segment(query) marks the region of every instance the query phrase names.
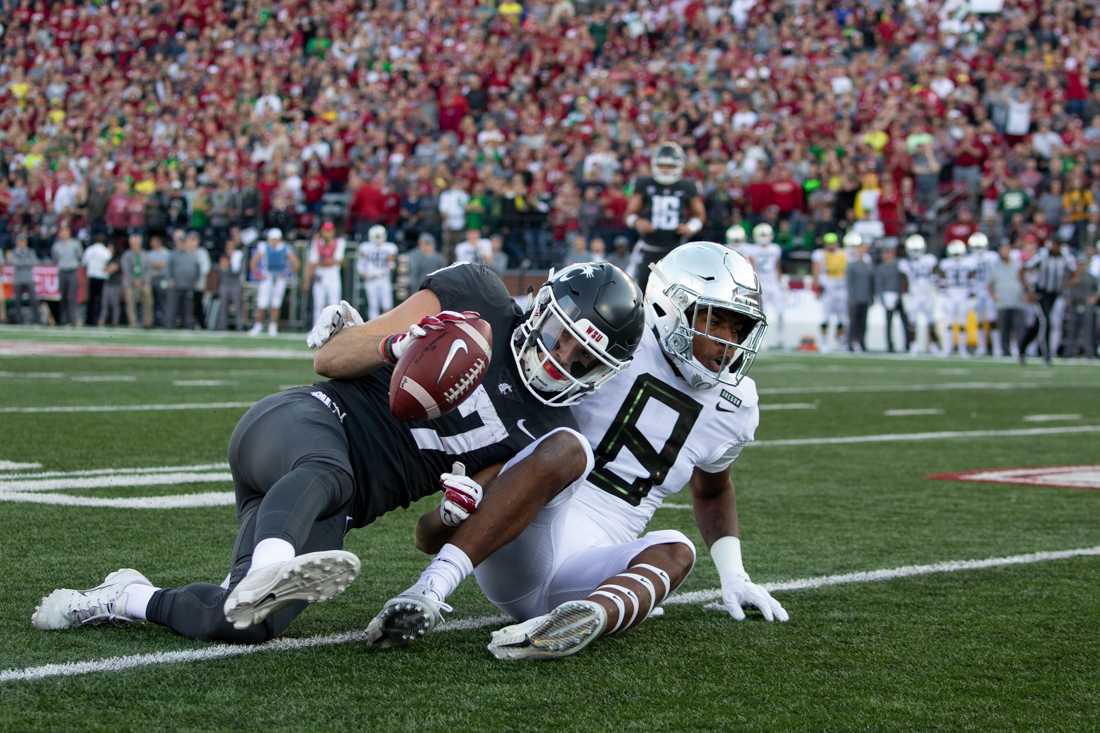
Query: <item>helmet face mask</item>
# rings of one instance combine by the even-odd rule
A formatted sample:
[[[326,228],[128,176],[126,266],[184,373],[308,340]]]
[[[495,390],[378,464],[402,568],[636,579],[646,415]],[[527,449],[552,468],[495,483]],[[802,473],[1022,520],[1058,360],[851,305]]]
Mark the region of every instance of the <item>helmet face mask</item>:
[[[663,185],[673,185],[681,180],[686,162],[686,156],[683,150],[678,144],[670,142],[663,142],[657,148],[653,155],[651,163],[651,172],[654,180]]]
[[[572,266],[550,276],[534,297],[533,306],[527,318],[513,332],[511,347],[521,380],[540,401],[550,406],[566,406],[575,404],[628,366],[644,329],[644,309],[636,285],[622,272],[610,265],[586,263]],[[619,298],[628,287],[634,304],[618,303],[620,323],[610,324],[601,321],[600,311],[607,311],[608,289],[617,285]]]
[[[667,355],[683,367],[683,377],[695,389],[706,389],[721,384],[737,386],[750,368],[763,343],[767,328],[766,319],[762,308],[759,282],[752,266],[743,256],[712,242],[693,242],[681,246],[653,266],[646,293],[646,302],[656,326],[661,346]],[[698,338],[722,348],[717,368],[712,369],[697,358],[694,347]],[[712,332],[712,323],[722,320],[722,312],[731,313],[739,326],[735,341]]]

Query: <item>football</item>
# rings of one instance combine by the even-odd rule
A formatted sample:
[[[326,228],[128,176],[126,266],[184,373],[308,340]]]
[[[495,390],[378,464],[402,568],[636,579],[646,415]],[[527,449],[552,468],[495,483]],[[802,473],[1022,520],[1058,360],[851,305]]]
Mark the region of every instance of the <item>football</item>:
[[[389,386],[389,405],[392,415],[403,421],[434,419],[454,409],[480,385],[487,371],[491,358],[492,328],[484,319],[479,319],[446,323],[443,329],[429,332],[426,336],[416,339],[396,364]]]

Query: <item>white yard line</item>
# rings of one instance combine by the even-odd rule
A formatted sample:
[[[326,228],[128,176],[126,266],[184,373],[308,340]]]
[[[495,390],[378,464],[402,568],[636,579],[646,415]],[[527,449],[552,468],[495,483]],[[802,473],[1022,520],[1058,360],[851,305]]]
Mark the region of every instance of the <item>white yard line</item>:
[[[36,469],[41,467],[41,463],[22,463],[3,460],[0,460],[0,471],[8,472],[9,471],[16,471],[32,469]]]
[[[80,375],[71,377],[71,381],[81,383],[94,383],[137,382],[137,377],[132,375],[114,374],[92,374],[88,375]]]
[[[891,409],[885,410],[883,414],[890,417],[923,416],[930,415],[940,415],[944,414],[944,410],[939,408],[916,408],[914,409]]]
[[[764,403],[759,405],[760,411],[780,411],[803,410],[817,410],[817,403],[809,403],[801,402],[799,403],[774,403],[770,404]]]
[[[211,645],[196,649],[122,656],[11,669],[0,671],[0,684],[88,674],[119,672],[138,668],[204,661],[262,653],[295,651],[310,648],[366,642],[365,629],[329,635],[279,639],[260,645]],[[765,584],[765,588],[772,592],[804,590],[853,583],[883,582],[899,578],[1047,562],[1085,556],[1100,556],[1100,545],[1072,550],[1041,552],[976,560],[963,560],[815,577]],[[439,632],[480,629],[507,623],[505,616],[481,616],[450,621],[440,626]],[[720,589],[679,593],[665,601],[665,605],[678,605],[708,603],[721,597]]]
[[[1028,415],[1023,417],[1023,421],[1032,423],[1043,422],[1050,422],[1073,421],[1082,419],[1082,415],[1078,414],[1036,414],[1034,415]]]
[[[22,372],[0,371],[0,379],[60,379],[66,376],[63,372]]]
[[[1015,437],[1029,437],[1051,435],[1100,432],[1100,425],[1085,425],[1060,427],[989,430],[954,431],[896,434],[862,435],[828,437],[761,440],[747,444],[746,448],[759,447],[781,447],[896,442],[915,442],[962,438]]]
[[[945,382],[921,384],[843,385],[827,385],[796,387],[764,387],[758,389],[759,395],[835,394],[890,392],[896,393],[904,392],[955,391],[978,390],[996,390],[1049,389],[1057,387],[1073,388],[1094,387],[1094,385],[1077,383],[1055,384],[1037,384],[1033,382],[987,382],[972,381],[968,382]]]
[[[234,384],[234,382],[220,379],[189,379],[187,380],[173,380],[173,385],[179,387],[207,387],[224,386]]]
[[[213,410],[250,407],[255,402],[242,402],[177,403],[163,404],[101,405],[63,405],[41,406],[5,407],[0,408],[0,413],[13,414],[68,413],[140,412],[159,411]]]

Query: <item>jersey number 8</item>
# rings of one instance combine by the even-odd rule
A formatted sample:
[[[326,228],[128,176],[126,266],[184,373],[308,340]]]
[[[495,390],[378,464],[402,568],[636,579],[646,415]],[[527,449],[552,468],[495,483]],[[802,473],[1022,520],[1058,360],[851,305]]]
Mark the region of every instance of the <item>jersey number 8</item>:
[[[649,375],[641,375],[635,382],[601,442],[595,450],[595,467],[588,480],[594,485],[636,507],[654,486],[663,484],[702,409],[700,403]],[[656,449],[639,427],[639,422],[649,400],[656,400],[676,413],[676,421],[668,438],[660,449]],[[631,482],[615,473],[610,468],[625,447],[649,475],[636,478]]]

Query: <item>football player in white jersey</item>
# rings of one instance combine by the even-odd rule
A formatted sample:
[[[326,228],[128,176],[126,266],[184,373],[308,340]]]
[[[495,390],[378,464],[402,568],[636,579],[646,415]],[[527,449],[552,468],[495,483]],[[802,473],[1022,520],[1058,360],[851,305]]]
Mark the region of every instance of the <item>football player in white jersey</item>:
[[[915,331],[912,346],[913,353],[917,353],[921,348],[938,351],[940,343],[935,324],[935,278],[938,262],[935,256],[927,252],[926,242],[921,234],[913,234],[906,239],[904,243],[906,258],[899,262],[899,268],[907,281],[907,310]],[[922,337],[927,333],[927,341]]]
[[[377,318],[382,312],[387,312],[393,308],[393,295],[392,274],[398,252],[397,244],[387,241],[386,227],[375,225],[368,230],[368,241],[361,244],[358,249],[357,271],[361,278],[368,301],[368,321]]]
[[[821,299],[823,312],[820,328],[821,334],[821,351],[827,352],[835,348],[842,339],[848,324],[848,304],[846,274],[847,261],[845,252],[838,247],[839,239],[835,233],[829,232],[823,236],[823,248],[815,250],[812,255],[812,271],[815,291]],[[860,236],[855,232],[849,232],[845,237],[845,246]]]
[[[946,318],[951,335],[945,354],[950,355],[957,350],[960,356],[970,356],[965,341],[965,330],[967,315],[970,308],[972,283],[974,272],[974,267],[971,259],[967,254],[966,242],[956,239],[947,243],[945,259],[939,264],[943,276]]]
[[[789,615],[764,588],[751,582],[743,566],[734,491],[728,470],[754,435],[760,417],[755,383],[746,375],[763,341],[767,329],[757,278],[749,260],[713,242],[692,242],[679,247],[653,266],[646,293],[647,329],[629,367],[573,408],[580,428],[595,450],[595,465],[590,474],[544,507],[518,538],[483,561],[474,572],[484,593],[495,605],[521,623],[494,632],[489,650],[502,659],[559,657],[574,653],[602,635],[622,632],[640,623],[684,580],[695,562],[694,545],[682,532],[671,530],[642,533],[664,499],[690,483],[698,525],[720,575],[725,608],[737,620],[745,618],[744,606],[756,606],[767,620],[787,621]],[[418,545],[430,550],[443,539],[423,537],[429,522],[439,527],[435,511],[426,514],[418,528]]]
[[[978,320],[978,330],[977,355],[982,356],[992,353],[999,355],[1000,341],[996,327],[997,321],[997,309],[990,287],[993,270],[1000,259],[996,252],[990,251],[988,238],[983,232],[975,232],[966,240],[970,251],[973,268],[974,309]]]
[[[787,303],[786,291],[782,283],[780,263],[782,255],[782,248],[774,242],[774,231],[769,223],[760,223],[753,228],[753,244],[749,257],[756,270],[761,285],[764,309],[769,325],[769,330],[773,330],[773,338],[782,349],[784,341],[784,316]]]

